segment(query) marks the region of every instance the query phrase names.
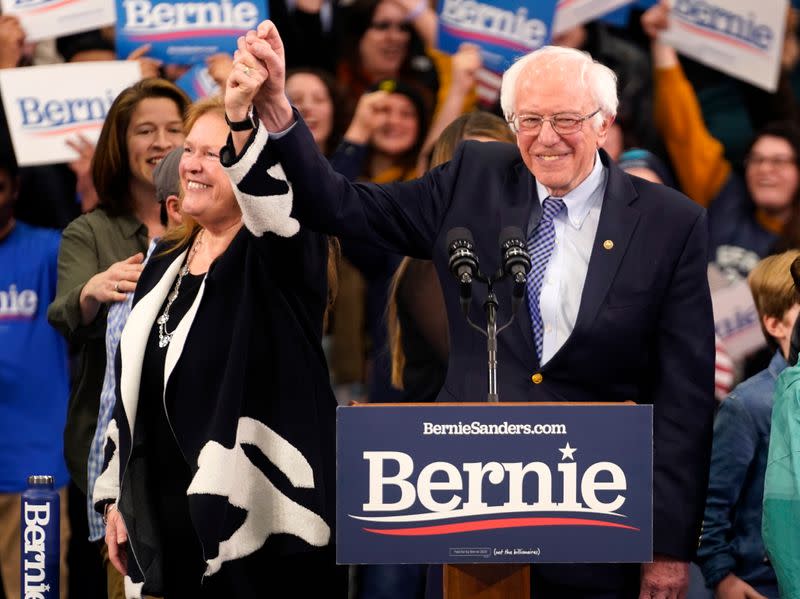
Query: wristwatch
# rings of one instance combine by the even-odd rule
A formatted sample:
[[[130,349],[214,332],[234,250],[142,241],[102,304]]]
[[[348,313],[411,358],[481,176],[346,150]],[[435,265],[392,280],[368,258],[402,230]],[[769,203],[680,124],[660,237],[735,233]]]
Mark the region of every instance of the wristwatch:
[[[238,121],[231,121],[225,113],[225,120],[232,131],[238,132],[250,130],[256,128],[256,117],[255,108],[251,106],[245,119]]]

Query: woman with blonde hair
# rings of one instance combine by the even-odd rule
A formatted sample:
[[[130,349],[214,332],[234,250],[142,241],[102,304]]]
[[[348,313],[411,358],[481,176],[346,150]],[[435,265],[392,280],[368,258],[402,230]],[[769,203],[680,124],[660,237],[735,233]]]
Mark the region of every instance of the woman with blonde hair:
[[[114,416],[107,430],[107,466],[93,490],[97,508],[108,516],[107,539],[111,560],[125,576],[129,596],[250,598],[263,595],[265,589],[293,585],[293,594],[308,595],[321,584],[339,597],[346,582],[335,565],[333,542],[335,404],[320,343],[328,299],[327,238],[287,223],[278,235],[267,224],[277,218],[268,202],[234,190],[231,180],[244,174],[235,166],[226,173],[219,159],[229,131],[221,98],[200,101],[187,112],[184,152],[180,164],[183,225],[165,236],[140,277],[131,314],[122,335],[118,355],[118,392]]]

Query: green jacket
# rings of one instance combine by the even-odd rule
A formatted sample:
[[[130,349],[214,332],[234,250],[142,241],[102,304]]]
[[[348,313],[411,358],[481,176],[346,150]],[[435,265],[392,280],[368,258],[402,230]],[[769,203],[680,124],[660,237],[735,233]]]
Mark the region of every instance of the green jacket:
[[[48,320],[69,342],[73,351],[77,351],[77,368],[72,386],[64,435],[64,452],[69,474],[81,490],[87,492],[87,463],[90,445],[95,431],[105,367],[105,332],[107,307],[103,306],[94,321],[82,326],[79,302],[81,290],[92,276],[105,270],[113,264],[139,252],[145,253],[149,244],[147,228],[134,216],[111,216],[102,208],[73,220],[63,232],[58,259],[58,277],[56,295],[48,310]]]
[[[800,365],[784,369],[778,379],[774,399],[769,450],[765,478],[762,529],[764,543],[778,579],[782,599],[800,599]]]

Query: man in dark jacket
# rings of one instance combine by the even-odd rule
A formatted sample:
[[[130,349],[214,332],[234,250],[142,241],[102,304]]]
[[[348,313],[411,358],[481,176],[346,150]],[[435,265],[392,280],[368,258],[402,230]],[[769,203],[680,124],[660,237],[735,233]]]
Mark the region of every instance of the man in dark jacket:
[[[361,239],[400,254],[433,259],[442,283],[449,319],[451,350],[447,379],[438,400],[478,401],[485,400],[485,340],[467,325],[460,313],[457,284],[449,272],[446,238],[453,227],[471,227],[483,272],[493,272],[499,266],[498,237],[501,230],[512,225],[525,229],[534,266],[527,280],[527,309],[518,310],[519,322],[498,339],[498,388],[502,401],[629,401],[654,404],[654,563],[642,564],[552,564],[533,567],[536,598],[601,597],[679,597],[688,586],[688,563],[694,556],[705,498],[713,412],[714,330],[706,273],[707,231],[705,211],[676,191],[625,175],[601,149],[618,108],[614,73],[575,49],[545,47],[521,59],[504,74],[501,104],[517,137],[517,150],[507,144],[465,142],[450,162],[415,181],[390,185],[354,184],[335,174],[318,150],[307,127],[285,98],[283,45],[273,23],[266,21],[242,40],[226,90],[226,111],[233,131],[221,159],[241,174],[231,178],[242,196],[270,203],[275,231],[288,230],[298,221],[313,229]],[[472,319],[481,322],[486,291],[476,287],[469,310]],[[509,311],[510,281],[497,286],[502,311]],[[259,114],[258,122],[247,121],[252,104]]]

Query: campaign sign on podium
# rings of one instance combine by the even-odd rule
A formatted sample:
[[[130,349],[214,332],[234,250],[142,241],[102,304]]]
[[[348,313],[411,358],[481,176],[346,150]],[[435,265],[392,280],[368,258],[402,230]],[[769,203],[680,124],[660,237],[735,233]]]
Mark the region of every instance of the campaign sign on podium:
[[[643,562],[652,561],[652,406],[609,404],[434,404],[339,407],[337,420],[337,563],[434,563]]]

